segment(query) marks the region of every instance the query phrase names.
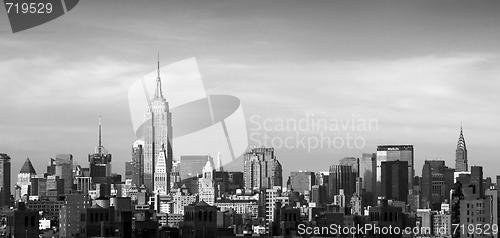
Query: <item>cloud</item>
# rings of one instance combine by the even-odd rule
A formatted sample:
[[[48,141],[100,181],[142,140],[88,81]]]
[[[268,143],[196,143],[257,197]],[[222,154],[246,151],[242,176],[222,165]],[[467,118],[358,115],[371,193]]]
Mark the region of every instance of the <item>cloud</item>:
[[[359,134],[365,137],[369,146],[365,151],[338,150],[334,152],[317,151],[315,155],[308,155],[314,158],[323,153],[334,155],[348,154],[356,156],[363,152],[373,152],[378,144],[391,143],[406,143],[415,144],[420,154],[447,159],[451,162],[461,119],[470,134],[476,134],[475,143],[489,148],[476,154],[482,160],[487,160],[489,152],[493,153],[495,146],[492,141],[479,138],[488,138],[494,133],[500,133],[495,121],[500,120],[500,110],[496,105],[500,99],[500,95],[494,92],[500,88],[498,77],[500,70],[492,66],[498,63],[499,59],[496,55],[490,54],[475,53],[473,54],[431,55],[407,58],[341,61],[287,61],[271,63],[255,61],[221,60],[210,59],[200,60],[200,69],[208,91],[212,94],[224,94],[229,92],[242,100],[247,116],[260,115],[264,118],[279,119],[300,119],[311,113],[319,117],[330,119],[347,119],[353,117],[367,119],[373,118],[379,121],[379,130]],[[287,160],[294,161],[301,160],[295,152],[281,150]],[[423,161],[423,157],[416,160]]]

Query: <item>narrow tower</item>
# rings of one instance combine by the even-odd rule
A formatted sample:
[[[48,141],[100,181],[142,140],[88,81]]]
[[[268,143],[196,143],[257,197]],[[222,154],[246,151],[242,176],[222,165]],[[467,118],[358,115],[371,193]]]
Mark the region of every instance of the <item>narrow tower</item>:
[[[468,167],[467,152],[465,139],[464,139],[462,127],[461,128],[460,133],[457,145],[456,154],[456,162],[455,171],[457,172],[468,171]]]
[[[93,184],[103,184],[108,182],[108,179],[111,175],[111,159],[112,157],[104,147],[102,144],[102,128],[101,117],[99,117],[98,130],[98,144],[95,148],[94,154],[89,154],[89,169],[90,175]]]
[[[159,56],[158,59],[156,85],[154,97],[150,101],[149,106],[145,115],[146,121],[144,129],[144,178],[144,186],[152,192],[155,188],[154,184],[156,160],[161,152],[163,145],[165,149],[166,159],[166,172],[168,177],[172,168],[172,160],[173,156],[172,149],[172,131],[171,114],[168,103],[163,96],[161,83],[159,61]]]

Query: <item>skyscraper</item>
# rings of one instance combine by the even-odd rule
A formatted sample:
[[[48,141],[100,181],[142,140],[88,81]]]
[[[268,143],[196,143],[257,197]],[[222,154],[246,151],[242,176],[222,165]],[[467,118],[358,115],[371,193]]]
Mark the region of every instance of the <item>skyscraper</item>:
[[[215,197],[217,193],[216,188],[214,182],[214,168],[213,161],[209,160],[207,160],[205,165],[202,170],[202,177],[198,180],[198,184],[199,200],[205,202],[210,205],[214,205],[215,199]]]
[[[426,160],[423,167],[422,171],[421,186],[422,203],[424,208],[431,208],[437,210],[440,206],[444,199],[449,199],[451,193],[449,193],[453,186],[454,174],[454,169],[449,168],[445,165],[445,161],[439,160]]]
[[[69,194],[73,187],[73,155],[69,154],[58,154],[57,156],[56,154],[55,167],[55,175],[60,177],[59,178],[63,180],[63,189],[64,193]]]
[[[291,187],[293,191],[297,191],[301,194],[304,195],[306,190],[307,191],[311,191],[313,185],[315,185],[316,180],[314,172],[306,171],[292,171],[290,175],[290,179],[289,179]]]
[[[455,169],[456,172],[468,171],[468,167],[467,152],[465,140],[463,134],[462,126],[461,128],[459,138],[458,140],[456,152]]]
[[[340,165],[347,165],[352,167],[353,172],[358,173],[359,171],[359,159],[354,157],[344,157],[346,158],[342,158],[339,162]]]
[[[388,199],[394,199],[400,201],[406,202],[408,193],[408,168],[408,161],[383,161],[381,164],[381,196],[384,196]]]
[[[245,153],[244,158],[244,186],[247,190],[272,188],[276,186],[282,187],[282,167],[280,163],[276,158],[274,152],[274,148],[269,148],[262,147],[258,148],[253,148],[250,152]]]
[[[414,152],[413,145],[381,145],[377,147],[377,154],[376,167],[377,165],[376,174],[376,185],[375,196],[379,196],[381,189],[381,163],[384,161],[407,161],[408,170],[407,177],[408,184],[407,189],[413,189],[413,180],[415,172],[414,171]],[[405,192],[408,194],[408,191]]]
[[[368,192],[373,192],[374,188],[374,182],[376,167],[376,154],[374,153],[363,153],[362,156],[359,161],[359,175],[358,175],[362,180],[362,186],[361,188]]]
[[[485,188],[484,190],[483,174],[483,170],[482,166],[471,166],[471,184],[474,185],[476,191],[475,191],[479,196],[479,198],[483,198],[484,196]]]
[[[143,149],[144,141],[140,140],[136,140],[133,144],[132,151],[132,165],[133,169],[132,178],[132,184],[138,187],[144,184],[144,170],[143,166],[144,162],[144,156]]]
[[[5,206],[10,206],[11,192],[11,164],[10,162],[11,158],[6,154],[0,153],[0,208],[4,207]]]
[[[356,173],[353,171],[352,166],[346,165],[331,165],[329,172],[329,196],[331,199],[335,195],[340,195],[340,189],[343,189],[345,195],[349,197],[352,196],[355,191],[356,187]]]
[[[29,195],[28,196],[32,195],[31,189],[32,190],[33,189],[31,181],[31,176],[36,174],[36,172],[29,158],[27,158],[20,171],[18,175],[18,180],[16,185],[20,187],[21,190],[20,195],[21,197],[25,195]],[[15,198],[18,199],[20,198]]]
[[[149,102],[149,106],[145,115],[146,121],[144,129],[145,142],[144,145],[144,185],[150,190],[154,189],[155,160],[159,155],[164,147],[166,150],[166,172],[169,177],[172,166],[173,153],[172,150],[172,117],[168,103],[163,96],[161,82],[159,66],[159,59],[158,62],[156,85],[155,95]]]
[[[89,165],[90,175],[93,184],[100,183],[98,184],[107,183],[107,178],[111,176],[111,159],[112,157],[102,145],[102,132],[101,117],[99,117],[98,132],[98,145],[95,149],[95,154],[89,154]]]

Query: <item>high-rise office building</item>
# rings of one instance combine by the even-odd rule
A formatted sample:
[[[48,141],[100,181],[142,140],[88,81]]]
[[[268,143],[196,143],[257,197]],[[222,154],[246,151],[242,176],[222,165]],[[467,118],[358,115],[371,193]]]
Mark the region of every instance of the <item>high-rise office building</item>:
[[[144,141],[140,140],[136,140],[133,144],[132,151],[132,165],[133,169],[132,178],[132,184],[138,187],[144,184],[144,166],[143,168],[144,160],[144,153],[143,149]]]
[[[125,162],[125,181],[129,181],[131,182],[133,178],[134,169],[133,164],[133,162],[132,161],[129,161]]]
[[[16,184],[20,189],[20,196],[24,196],[25,195],[29,196],[32,195],[31,189],[32,190],[33,189],[31,181],[31,177],[36,174],[36,172],[29,158],[27,158],[20,171],[18,175],[18,180]],[[20,198],[15,198],[18,199]]]
[[[107,178],[111,176],[111,161],[112,155],[108,153],[102,144],[102,128],[101,119],[99,116],[98,135],[98,145],[95,149],[95,153],[88,156],[89,164],[90,175],[93,184],[100,184],[107,183]]]
[[[392,199],[405,202],[407,201],[408,189],[408,161],[383,161],[381,164],[381,191],[380,195],[386,197],[386,199]]]
[[[351,166],[353,171],[356,173],[360,172],[359,171],[359,159],[354,157],[344,157],[346,158],[342,158],[339,162],[339,165],[346,165]]]
[[[57,156],[56,154],[55,165],[55,175],[59,177],[59,179],[63,180],[63,189],[64,193],[69,194],[73,187],[73,155],[69,154],[58,154]]]
[[[374,188],[374,184],[376,167],[376,153],[363,153],[362,156],[359,161],[359,175],[358,175],[362,180],[361,190],[362,189],[363,189],[367,192],[373,192]]]
[[[84,194],[70,194],[65,196],[64,205],[61,205],[59,216],[59,237],[78,237],[82,223],[81,222],[81,215],[91,204],[86,193]]]
[[[169,108],[169,104],[163,96],[161,82],[159,66],[159,60],[158,64],[155,94],[153,98],[149,102],[149,106],[145,115],[146,121],[144,129],[144,184],[148,189],[153,190],[154,186],[155,159],[157,159],[163,148],[165,148],[167,157],[166,158],[166,170],[169,175],[172,168],[173,151],[172,150],[172,116]]]
[[[237,189],[242,189],[244,186],[244,176],[243,172],[238,171],[234,171],[232,172],[228,172],[228,189],[231,193],[235,194]]]
[[[0,208],[7,206],[10,206],[11,194],[11,161],[10,163],[11,158],[6,154],[0,153]]]
[[[461,128],[459,137],[457,145],[456,153],[455,166],[455,171],[458,172],[468,171],[468,169],[467,150],[462,128]]]
[[[55,159],[51,158],[50,157],[49,163],[46,168],[47,168],[47,172],[45,176],[55,175],[55,168],[56,164]]]
[[[476,192],[477,195],[478,193],[479,198],[483,198],[484,196],[485,191],[483,179],[483,170],[482,166],[471,166],[471,184],[474,185]]]
[[[407,175],[408,177],[406,181],[408,182],[407,189],[413,189],[413,179],[415,174],[414,169],[414,150],[413,145],[381,145],[377,147],[377,152],[376,167],[377,165],[376,174],[376,183],[375,196],[379,196],[381,189],[381,163],[384,161],[406,161],[408,166],[407,171],[408,169]],[[408,191],[405,193],[408,194]]]
[[[331,165],[329,172],[329,197],[332,198],[336,195],[340,195],[340,189],[343,189],[345,195],[349,197],[348,200],[352,196],[356,189],[356,173],[353,171],[352,166],[346,165]]]
[[[272,188],[276,186],[282,186],[282,167],[280,163],[276,158],[274,152],[274,148],[269,148],[262,147],[258,148],[253,148],[250,152],[245,153],[244,158],[244,185],[245,189],[249,190],[260,189]]]
[[[304,195],[306,191],[311,191],[313,185],[315,185],[316,180],[314,172],[306,171],[292,171],[290,175],[290,185],[293,190],[293,191],[297,191],[301,194]]]
[[[435,210],[439,210],[438,209],[445,199],[449,199],[451,193],[449,193],[453,186],[454,180],[454,169],[449,168],[445,165],[445,161],[439,160],[426,160],[423,167],[422,171],[422,175],[420,187],[422,198],[421,196],[422,203],[424,208],[431,208]]]

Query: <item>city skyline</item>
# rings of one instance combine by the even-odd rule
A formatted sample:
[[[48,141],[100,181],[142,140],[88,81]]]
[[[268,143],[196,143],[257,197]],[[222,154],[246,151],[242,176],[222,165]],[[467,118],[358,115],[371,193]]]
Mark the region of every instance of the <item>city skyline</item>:
[[[231,94],[240,98],[245,107],[248,129],[252,132],[251,116],[260,115],[262,119],[288,119],[299,120],[309,114],[328,119],[377,119],[379,127],[376,131],[352,132],[353,136],[363,136],[366,142],[364,149],[316,149],[310,153],[303,149],[276,149],[286,175],[300,169],[313,171],[336,163],[341,158],[376,152],[376,146],[382,144],[411,144],[415,146],[415,167],[420,169],[426,159],[442,159],[453,168],[460,121],[463,121],[464,133],[467,140],[469,165],[496,164],[494,136],[500,132],[497,102],[499,47],[493,39],[498,38],[499,3],[490,0],[478,5],[464,1],[432,3],[394,3],[386,7],[377,7],[370,3],[322,3],[307,5],[297,2],[285,4],[269,3],[233,3],[207,2],[200,5],[172,2],[171,7],[155,3],[157,7],[145,9],[133,2],[103,3],[96,11],[95,2],[81,2],[70,14],[32,30],[15,35],[10,33],[6,21],[0,22],[0,45],[5,52],[0,57],[1,88],[5,89],[0,96],[4,117],[0,128],[2,151],[12,158],[12,172],[18,172],[26,158],[30,158],[35,168],[43,168],[49,159],[60,153],[72,153],[76,162],[84,166],[96,143],[95,118],[101,114],[106,131],[103,140],[113,157],[113,171],[124,175],[124,164],[131,159],[131,145],[135,139],[128,113],[126,92],[131,82],[155,67],[157,50],[162,53],[162,64],[169,64],[192,56],[196,56],[207,90],[212,93]],[[74,48],[73,42],[83,42],[90,39],[99,44]],[[270,135],[282,138],[291,134],[285,131],[270,131]],[[486,176],[495,176],[494,165],[484,170]],[[103,26],[100,22],[114,22],[113,27]],[[150,17],[148,21],[141,19],[144,13]],[[339,131],[341,137],[352,131]],[[302,163],[306,157],[315,163]],[[138,9],[132,14],[124,9]],[[114,21],[125,16],[125,22]],[[246,9],[255,10],[251,14]]]

